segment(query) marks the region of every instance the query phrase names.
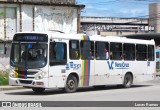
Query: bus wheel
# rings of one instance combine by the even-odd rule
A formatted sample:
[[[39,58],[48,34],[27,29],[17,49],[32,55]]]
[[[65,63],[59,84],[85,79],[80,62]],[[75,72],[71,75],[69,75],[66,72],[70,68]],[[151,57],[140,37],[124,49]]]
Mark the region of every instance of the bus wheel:
[[[33,91],[37,93],[41,93],[45,91],[45,88],[32,88]]]
[[[126,74],[124,78],[124,80],[123,87],[127,88],[131,87],[133,80],[132,76],[130,75],[132,74]]]
[[[78,82],[76,77],[72,75],[70,75],[67,80],[65,90],[67,93],[72,93],[76,91],[77,90]]]

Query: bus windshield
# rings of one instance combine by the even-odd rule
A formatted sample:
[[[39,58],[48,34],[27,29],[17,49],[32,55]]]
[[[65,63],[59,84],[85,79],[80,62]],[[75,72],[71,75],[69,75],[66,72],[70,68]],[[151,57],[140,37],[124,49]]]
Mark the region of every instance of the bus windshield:
[[[28,68],[28,69],[35,68],[39,68],[44,67],[47,63],[47,44],[43,43],[13,43],[12,46],[11,54],[11,58],[10,60],[11,66],[15,67]]]

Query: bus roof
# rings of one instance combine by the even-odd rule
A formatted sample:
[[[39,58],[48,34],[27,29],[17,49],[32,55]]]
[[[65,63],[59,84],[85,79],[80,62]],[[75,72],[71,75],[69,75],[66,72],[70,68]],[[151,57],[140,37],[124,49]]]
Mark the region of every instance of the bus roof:
[[[59,39],[65,39],[80,40],[84,40],[82,39],[85,35],[86,36],[88,37],[90,41],[102,41],[106,42],[104,41],[111,42],[115,42],[130,43],[145,44],[150,44],[155,45],[155,41],[153,39],[151,40],[147,40],[135,39],[123,37],[117,36],[108,36],[104,37],[99,35],[96,35],[88,36],[84,34],[68,34],[56,31],[56,32],[49,31],[47,32],[19,32],[15,34],[26,34],[24,33],[28,34],[26,33],[30,34],[28,33],[37,34],[47,34],[49,39],[51,40],[56,38]]]
[[[121,37],[125,37],[135,39],[140,39],[149,40],[154,39],[156,45],[160,45],[160,33],[145,33],[143,34],[133,34],[125,35],[121,35]]]

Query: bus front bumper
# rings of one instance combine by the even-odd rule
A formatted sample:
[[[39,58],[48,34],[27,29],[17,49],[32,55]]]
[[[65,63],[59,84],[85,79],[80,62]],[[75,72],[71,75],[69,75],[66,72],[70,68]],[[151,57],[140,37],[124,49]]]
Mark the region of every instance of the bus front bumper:
[[[48,88],[48,81],[47,83],[48,79],[49,78],[44,78],[40,80],[31,79],[27,79],[13,78],[9,77],[9,85],[14,86],[19,86],[32,87],[47,88]]]

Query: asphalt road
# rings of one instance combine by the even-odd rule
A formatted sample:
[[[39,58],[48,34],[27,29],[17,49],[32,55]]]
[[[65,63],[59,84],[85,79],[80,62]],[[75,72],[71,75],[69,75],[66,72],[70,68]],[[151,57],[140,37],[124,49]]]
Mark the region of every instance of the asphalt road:
[[[34,93],[31,89],[22,89],[18,90],[2,91],[0,93],[0,101],[74,101],[72,102],[79,101],[160,101],[160,79],[156,79],[156,80],[142,83],[134,85],[130,88],[125,89],[125,88],[114,86],[107,86],[104,88],[98,89],[92,88],[94,87],[84,88],[79,88],[77,92],[69,94],[70,93],[65,93],[64,91],[56,89],[47,90],[43,93],[42,94],[38,94]],[[114,110],[116,109],[121,110],[129,110],[127,109],[134,110],[157,110],[155,109],[160,110],[160,106],[159,108],[155,107],[135,107],[129,108],[125,107],[121,108],[117,107],[116,108],[112,107],[107,108],[107,110],[109,109]],[[95,110],[99,109],[99,108],[95,107],[94,108],[89,107],[85,108],[79,107],[77,109]],[[74,110],[76,109],[73,107],[68,107],[64,110]],[[58,108],[60,107],[52,109],[53,108],[47,108],[47,110],[49,109],[56,110],[54,109],[60,110],[65,108]],[[100,110],[101,109],[105,109],[106,110],[106,108],[100,107]],[[11,108],[16,110],[18,109],[16,108]],[[3,108],[4,110],[9,108]],[[40,109],[42,108],[37,108],[37,110]],[[25,108],[23,109],[27,109],[29,108]],[[33,110],[35,109],[33,108],[32,108]]]

